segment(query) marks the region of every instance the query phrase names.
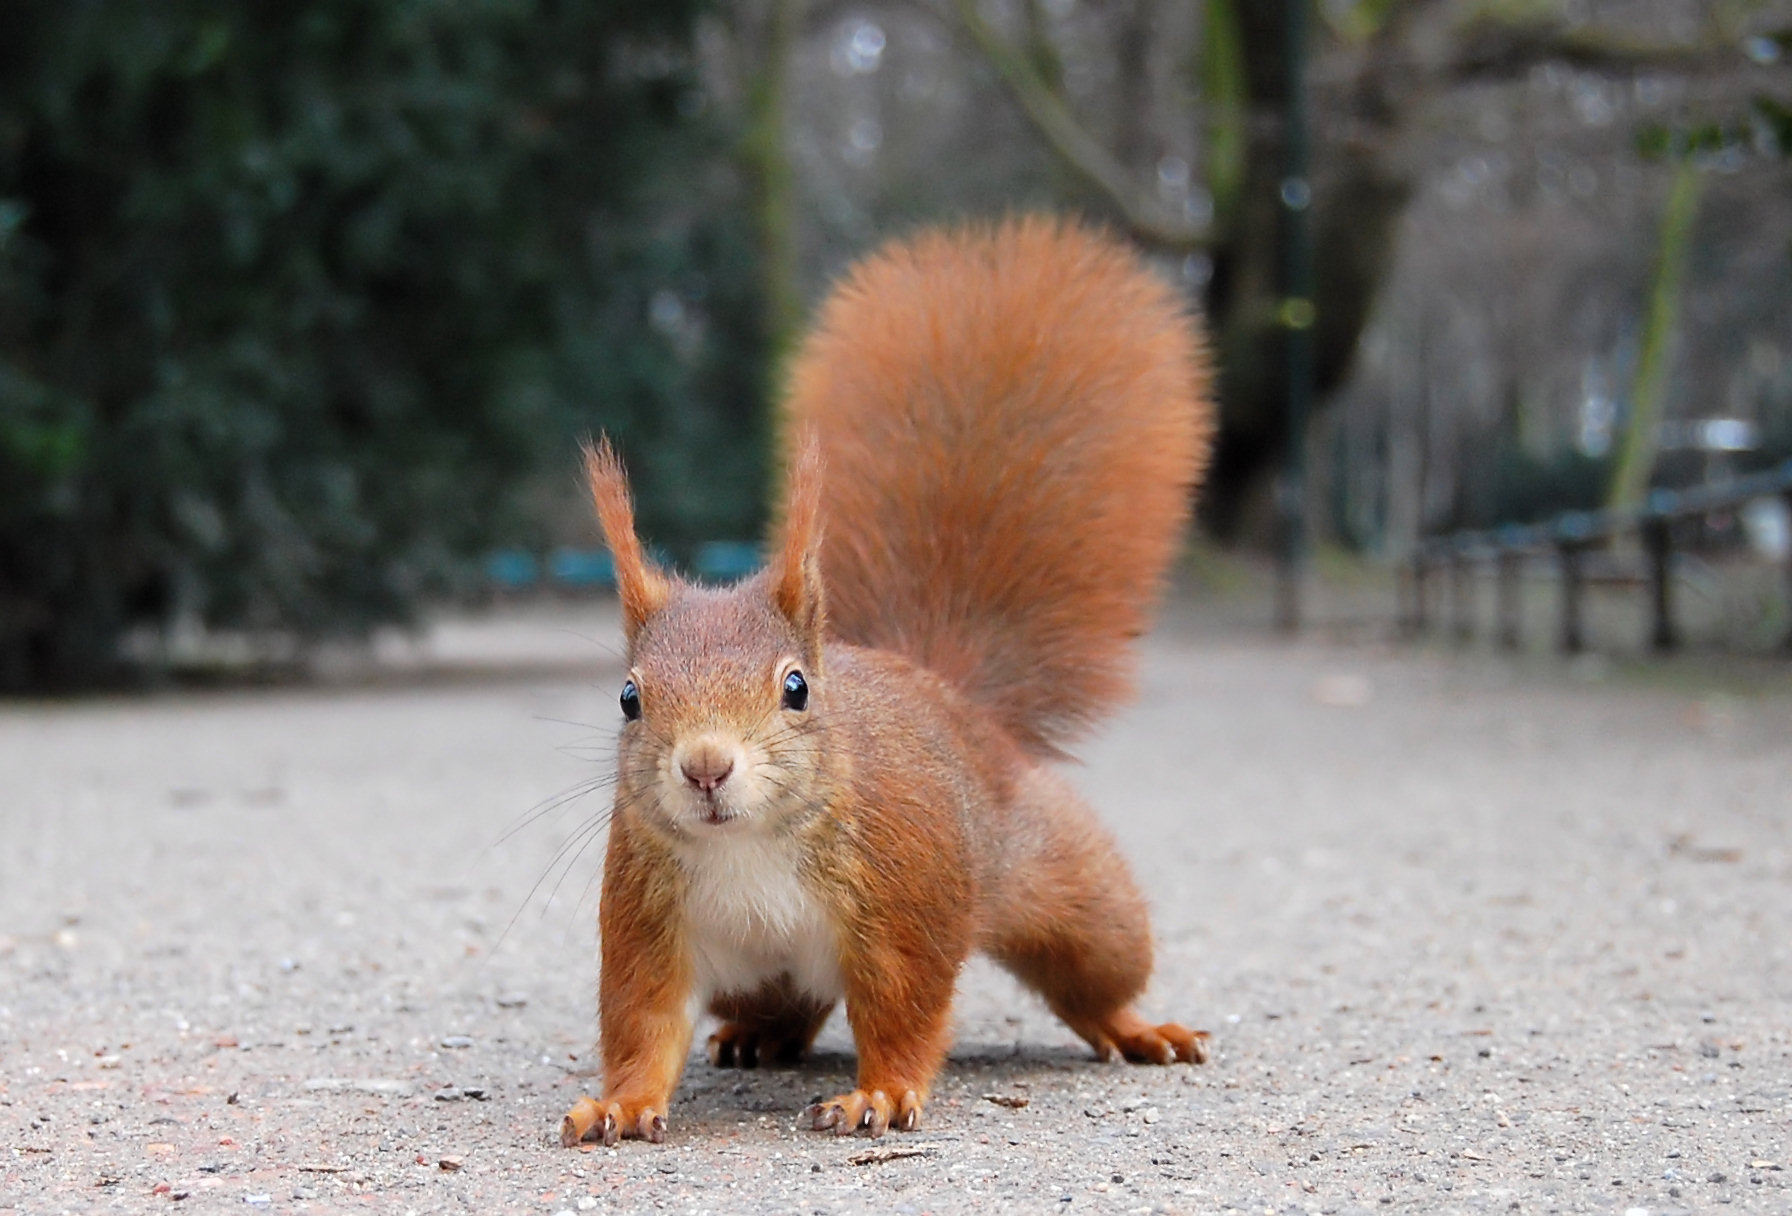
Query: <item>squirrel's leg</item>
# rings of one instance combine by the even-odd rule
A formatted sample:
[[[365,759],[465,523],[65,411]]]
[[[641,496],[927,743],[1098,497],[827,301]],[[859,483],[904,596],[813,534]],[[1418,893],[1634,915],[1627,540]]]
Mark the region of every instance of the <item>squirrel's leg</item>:
[[[1125,862],[1092,811],[1057,773],[1038,767],[1023,780],[1017,793],[1016,814],[1025,817],[1033,847],[1015,860],[1003,889],[997,892],[983,947],[994,959],[1044,998],[1050,1008],[1104,1059],[1120,1057],[1138,1063],[1206,1062],[1208,1034],[1173,1023],[1153,1025],[1131,1008],[1151,977],[1153,951],[1147,908]]]
[[[856,1089],[808,1108],[814,1130],[879,1137],[891,1126],[904,1131],[918,1130],[931,1083],[942,1064],[950,1042],[950,1011],[957,970],[967,950],[954,952],[950,943],[964,932],[941,919],[931,925],[883,923],[872,945],[844,961],[847,1012],[859,1059]]]
[[[877,1138],[891,1127],[906,1131],[918,1129],[931,1082],[943,1062],[949,1044],[952,973],[942,981],[936,976],[910,976],[901,996],[894,995],[899,989],[883,985],[858,987],[848,980],[847,1009],[859,1058],[857,1088],[809,1108],[813,1129],[843,1135],[860,1133]]]
[[[604,1097],[599,1101],[583,1097],[563,1119],[560,1139],[567,1148],[591,1138],[613,1146],[622,1137],[664,1141],[669,1101],[684,1067],[693,1034],[689,1002],[693,984],[689,957],[683,942],[674,884],[668,881],[664,866],[634,848],[620,816],[613,827],[600,904],[600,1033],[604,1070]]]
[[[802,1060],[834,1005],[796,991],[787,979],[782,977],[749,994],[733,994],[715,997],[709,1010],[724,1022],[707,1040],[710,1062],[717,1067],[755,1068],[761,1064],[795,1064]]]

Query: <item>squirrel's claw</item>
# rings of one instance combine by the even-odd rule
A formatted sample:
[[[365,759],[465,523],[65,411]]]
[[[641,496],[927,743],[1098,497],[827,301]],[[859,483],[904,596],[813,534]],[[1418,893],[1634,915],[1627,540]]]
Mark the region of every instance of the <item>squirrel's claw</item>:
[[[568,1148],[575,1147],[587,1138],[603,1120],[603,1114],[595,1101],[588,1097],[581,1097],[563,1118],[560,1137],[562,1146]]]
[[[921,1122],[922,1098],[912,1089],[905,1092],[892,1125],[902,1131],[914,1131],[919,1129]]]

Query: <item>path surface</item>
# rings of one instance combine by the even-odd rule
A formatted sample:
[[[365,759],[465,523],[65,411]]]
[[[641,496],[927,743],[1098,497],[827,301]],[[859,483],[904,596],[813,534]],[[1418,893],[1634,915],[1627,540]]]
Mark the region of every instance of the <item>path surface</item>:
[[[566,660],[563,673],[490,680],[0,706],[0,1210],[391,1211],[1035,1212],[1792,1210],[1792,692],[1727,696],[1414,655],[1161,633],[1149,641],[1141,702],[1089,749],[1077,779],[1110,819],[1154,900],[1162,950],[1150,1008],[1215,1031],[1212,1064],[1158,1070],[1099,1065],[1001,974],[974,964],[960,985],[958,1044],[921,1133],[839,1143],[797,1130],[797,1109],[848,1084],[851,1042],[837,1019],[798,1072],[688,1070],[667,1146],[564,1152],[553,1141],[559,1114],[592,1079],[596,844],[578,845],[603,796],[577,801],[494,843],[535,804],[602,772],[618,676],[604,662],[602,620],[582,638],[544,618],[489,628],[510,661]],[[455,635],[460,658],[479,653],[478,627]]]

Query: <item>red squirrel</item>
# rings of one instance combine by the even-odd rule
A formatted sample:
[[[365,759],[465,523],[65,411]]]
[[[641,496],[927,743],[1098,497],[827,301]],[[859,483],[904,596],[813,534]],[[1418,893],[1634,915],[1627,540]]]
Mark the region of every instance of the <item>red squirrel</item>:
[[[857,1087],[803,1112],[814,1129],[842,1134],[915,1129],[947,1049],[956,976],[972,950],[982,950],[1036,992],[1099,1056],[1147,1063],[1204,1062],[1206,1033],[1146,1020],[1133,1007],[1152,971],[1148,909],[1112,839],[1055,767],[1067,742],[1130,695],[1131,650],[1178,544],[1213,434],[1206,345],[1178,294],[1117,240],[1070,221],[1022,218],[922,233],[864,259],[831,293],[791,366],[783,430],[790,441],[782,521],[766,569],[728,588],[691,584],[651,564],[636,536],[625,472],[607,442],[586,450],[586,469],[603,533],[614,556],[627,648],[615,800],[600,898],[602,1099],[582,1098],[563,1119],[562,1143],[662,1138],[699,1012],[722,1019],[707,1048],[718,1067],[799,1059],[842,998],[858,1053]]]

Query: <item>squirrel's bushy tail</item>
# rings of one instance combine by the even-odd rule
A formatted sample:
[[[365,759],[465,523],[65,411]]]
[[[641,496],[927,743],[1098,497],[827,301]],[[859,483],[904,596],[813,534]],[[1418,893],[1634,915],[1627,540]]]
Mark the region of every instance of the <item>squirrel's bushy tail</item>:
[[[1206,348],[1184,302],[1122,243],[1069,221],[1023,217],[994,225],[928,232],[890,246],[859,264],[830,295],[791,367],[787,433],[814,433],[824,457],[821,564],[831,633],[849,642],[898,651],[947,679],[994,713],[1028,750],[1049,755],[1131,693],[1130,641],[1140,634],[1180,537],[1213,430]]]

